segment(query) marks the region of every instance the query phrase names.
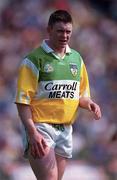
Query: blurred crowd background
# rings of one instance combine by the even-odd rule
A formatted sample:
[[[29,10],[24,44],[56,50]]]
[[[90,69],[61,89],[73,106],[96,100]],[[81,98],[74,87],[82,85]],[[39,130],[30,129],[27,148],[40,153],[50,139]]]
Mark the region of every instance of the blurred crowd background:
[[[21,61],[26,54],[35,47],[39,46],[42,40],[47,37],[46,28],[49,16],[55,9],[65,9],[69,11],[73,17],[74,25],[73,34],[71,39],[70,46],[79,51],[87,67],[90,81],[91,91],[92,98],[98,103],[100,104],[102,111],[102,117],[100,121],[95,121],[91,115],[86,111],[79,109],[78,117],[76,122],[73,126],[74,130],[73,137],[73,144],[74,148],[73,153],[73,159],[68,166],[69,170],[67,171],[65,180],[91,180],[117,180],[117,142],[116,138],[112,138],[117,130],[117,118],[116,120],[117,112],[117,67],[117,0],[36,0],[1,0],[0,3],[0,180],[34,180],[33,174],[28,165],[28,162],[22,158],[21,123],[19,119],[14,101],[18,68]],[[72,170],[72,176],[74,173],[73,167],[76,168],[76,174],[78,173],[79,178],[70,178],[70,167]],[[95,172],[96,176],[91,177],[89,176]],[[69,179],[67,176],[67,172],[69,175]],[[83,179],[83,174],[86,175]]]

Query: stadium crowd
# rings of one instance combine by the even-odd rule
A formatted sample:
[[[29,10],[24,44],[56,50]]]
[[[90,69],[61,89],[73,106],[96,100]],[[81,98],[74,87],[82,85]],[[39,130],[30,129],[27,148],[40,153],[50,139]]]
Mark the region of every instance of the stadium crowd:
[[[102,109],[102,117],[100,121],[94,121],[92,116],[87,112],[80,109],[79,108],[78,119],[74,125],[73,124],[74,130],[73,141],[74,143],[73,158],[78,164],[83,163],[98,168],[103,180],[117,180],[117,139],[112,139],[113,134],[117,131],[117,122],[116,118],[117,106],[116,104],[117,100],[117,86],[116,82],[117,74],[117,11],[116,12],[117,5],[117,1],[111,1],[110,8],[105,14],[106,9],[100,9],[93,6],[90,0],[58,0],[15,0],[5,0],[0,2],[0,179],[5,180],[15,180],[15,176],[12,175],[14,171],[28,163],[21,156],[22,149],[21,132],[21,126],[14,101],[16,86],[16,82],[18,67],[22,59],[30,50],[39,45],[44,37],[47,36],[46,31],[46,26],[48,19],[50,13],[57,9],[68,9],[72,16],[74,21],[74,26],[72,38],[70,43],[72,47],[80,52],[86,64],[89,75],[92,96],[100,105]],[[109,15],[108,12],[112,12]]]

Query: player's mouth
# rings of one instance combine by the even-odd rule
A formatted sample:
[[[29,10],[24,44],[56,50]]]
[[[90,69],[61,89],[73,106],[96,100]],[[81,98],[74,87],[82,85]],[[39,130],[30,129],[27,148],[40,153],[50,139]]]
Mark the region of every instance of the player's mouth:
[[[59,43],[62,45],[66,45],[67,44],[67,40],[59,40]]]

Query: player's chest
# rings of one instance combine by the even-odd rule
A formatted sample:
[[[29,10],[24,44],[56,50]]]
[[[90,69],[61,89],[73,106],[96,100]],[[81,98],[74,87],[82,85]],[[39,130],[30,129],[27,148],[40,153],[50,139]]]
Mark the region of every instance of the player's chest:
[[[80,68],[79,64],[77,64],[74,60],[64,59],[65,60],[51,59],[53,60],[43,59],[45,60],[41,62],[40,74],[39,77],[40,75],[40,80],[50,81],[51,80],[62,80],[60,79],[67,80],[79,80],[80,78]]]

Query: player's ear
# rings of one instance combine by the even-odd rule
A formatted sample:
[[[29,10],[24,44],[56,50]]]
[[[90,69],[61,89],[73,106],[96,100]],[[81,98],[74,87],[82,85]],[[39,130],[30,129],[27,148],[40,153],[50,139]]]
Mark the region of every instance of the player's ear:
[[[52,27],[51,26],[47,26],[47,32],[50,34],[52,30]]]
[[[50,29],[49,25],[48,27],[47,25],[47,31],[49,34]]]

